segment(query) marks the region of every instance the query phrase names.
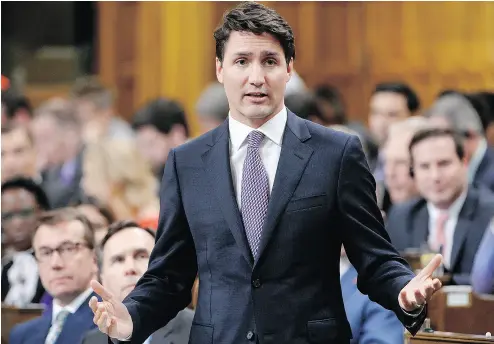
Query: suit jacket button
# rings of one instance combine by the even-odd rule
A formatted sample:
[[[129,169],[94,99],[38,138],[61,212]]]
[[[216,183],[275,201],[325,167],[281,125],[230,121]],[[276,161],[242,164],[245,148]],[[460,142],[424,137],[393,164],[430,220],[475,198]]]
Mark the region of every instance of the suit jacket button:
[[[254,288],[259,288],[261,285],[261,281],[258,279],[254,279],[252,283]]]
[[[246,337],[249,341],[254,340],[254,333],[252,331],[248,331],[247,335],[246,336]]]

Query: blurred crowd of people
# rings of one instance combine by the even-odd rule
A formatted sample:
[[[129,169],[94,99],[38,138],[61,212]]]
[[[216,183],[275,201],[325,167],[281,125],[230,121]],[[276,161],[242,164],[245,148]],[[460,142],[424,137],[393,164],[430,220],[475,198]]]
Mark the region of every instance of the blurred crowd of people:
[[[187,116],[180,102],[164,97],[150,101],[135,113],[129,124],[115,112],[115,97],[95,76],[77,79],[68,97],[49,99],[34,110],[25,96],[2,92],[1,178],[2,182],[2,301],[5,305],[24,307],[32,303],[40,303],[53,310],[53,319],[40,319],[38,323],[18,326],[11,334],[11,343],[42,343],[59,326],[68,343],[106,343],[106,338],[93,328],[92,314],[86,302],[92,294],[90,279],[97,278],[122,300],[146,269],[153,246],[160,211],[159,192],[162,175],[169,151],[192,138],[187,119],[195,115],[203,133],[218,126],[228,117],[229,107],[223,85],[214,82],[206,88],[197,101],[195,113]],[[328,84],[309,89],[296,73],[287,87],[285,102],[288,109],[302,118],[359,136],[376,181],[376,196],[384,216],[389,234],[398,251],[427,250],[444,253],[444,268],[452,277],[451,284],[470,284],[477,292],[494,293],[494,193],[494,93],[485,92],[467,93],[456,90],[446,90],[440,93],[431,107],[424,109],[416,92],[406,83],[393,82],[376,85],[369,100],[368,125],[347,118],[344,101],[338,89]],[[343,251],[341,264],[343,292],[355,343],[365,343],[365,336],[379,336],[381,325],[389,328],[383,343],[397,343],[396,338],[402,338],[403,328],[394,315],[361,295],[356,299],[355,271],[350,265]],[[153,335],[149,343],[187,343],[194,310],[186,309],[173,321]],[[375,322],[375,333],[362,331],[364,319]],[[32,341],[22,341],[31,335]]]

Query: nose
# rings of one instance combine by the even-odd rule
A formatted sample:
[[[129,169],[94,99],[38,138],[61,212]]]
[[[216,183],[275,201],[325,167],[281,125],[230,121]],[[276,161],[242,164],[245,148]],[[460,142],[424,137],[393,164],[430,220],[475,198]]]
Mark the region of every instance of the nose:
[[[253,63],[249,75],[249,83],[254,86],[259,87],[263,85],[265,77],[263,68],[262,67],[259,63]]]
[[[441,180],[441,176],[440,169],[436,166],[432,166],[430,172],[432,178],[435,182],[439,182]]]
[[[136,275],[137,273],[137,271],[135,259],[131,258],[129,258],[125,260],[125,265],[124,269],[125,273],[126,276],[131,275]]]
[[[60,270],[62,269],[64,265],[63,260],[60,255],[58,251],[54,251],[51,256],[50,259],[50,265],[52,269],[56,270]]]

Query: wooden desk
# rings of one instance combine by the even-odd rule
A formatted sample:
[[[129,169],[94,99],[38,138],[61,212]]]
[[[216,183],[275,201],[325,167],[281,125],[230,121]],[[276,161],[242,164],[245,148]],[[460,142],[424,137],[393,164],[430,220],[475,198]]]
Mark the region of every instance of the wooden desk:
[[[28,308],[19,308],[4,306],[2,304],[1,313],[1,331],[2,343],[8,343],[9,335],[11,330],[15,325],[32,319],[41,316],[43,309],[43,305],[34,305]]]
[[[438,332],[430,333],[420,332],[413,338],[409,333],[405,337],[405,344],[430,344],[434,343],[439,344],[449,344],[453,343],[474,344],[494,344],[494,338],[487,338],[481,335],[473,335],[456,333],[446,332]]]
[[[431,320],[431,326],[433,330],[438,331],[473,334],[484,334],[488,332],[494,333],[494,297],[487,295],[478,295],[471,292],[471,287],[467,286],[448,286],[443,288],[435,294],[429,303],[428,316]]]

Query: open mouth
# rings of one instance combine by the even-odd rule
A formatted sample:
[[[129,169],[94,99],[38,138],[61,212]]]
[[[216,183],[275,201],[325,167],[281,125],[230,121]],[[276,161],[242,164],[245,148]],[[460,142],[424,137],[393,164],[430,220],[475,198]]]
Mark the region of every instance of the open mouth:
[[[261,100],[267,98],[267,94],[266,93],[258,92],[249,92],[251,93],[246,93],[246,96],[252,99],[256,99]]]

